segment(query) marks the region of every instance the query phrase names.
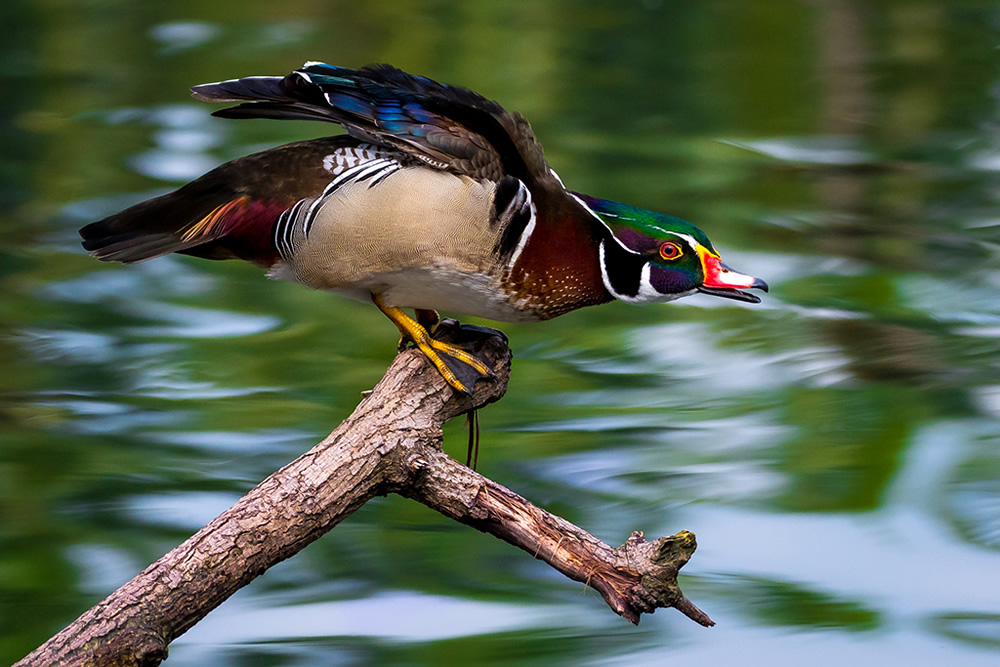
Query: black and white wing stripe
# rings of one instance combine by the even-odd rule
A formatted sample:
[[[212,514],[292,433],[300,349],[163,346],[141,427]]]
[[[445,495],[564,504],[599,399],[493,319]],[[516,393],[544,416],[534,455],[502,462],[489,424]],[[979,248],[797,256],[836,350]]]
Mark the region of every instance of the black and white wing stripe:
[[[368,182],[368,188],[375,187],[386,178],[401,168],[400,162],[388,157],[383,157],[360,163],[345,170],[328,184],[320,196],[311,205],[302,224],[302,234],[307,237],[318,211],[329,196],[347,184],[353,183]]]
[[[366,182],[369,188],[375,187],[404,166],[394,155],[370,146],[361,145],[337,150],[324,158],[324,166],[334,177],[318,197],[303,198],[281,214],[274,228],[274,245],[280,256],[287,259],[292,256],[297,245],[307,238],[318,214],[329,197],[347,185]]]
[[[495,192],[492,223],[501,225],[503,229],[493,253],[502,258],[506,267],[511,267],[516,263],[535,228],[537,216],[537,209],[529,189],[522,180],[508,175],[500,181]]]
[[[302,210],[310,205],[314,201],[311,197],[297,201],[291,208],[285,210],[281,215],[275,225],[274,234],[274,246],[281,257],[286,258],[291,256],[293,248],[293,237],[295,222],[299,217]]]

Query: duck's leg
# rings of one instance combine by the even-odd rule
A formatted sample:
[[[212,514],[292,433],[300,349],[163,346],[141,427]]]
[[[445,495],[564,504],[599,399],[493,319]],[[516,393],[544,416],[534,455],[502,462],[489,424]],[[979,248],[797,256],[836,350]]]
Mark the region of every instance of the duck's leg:
[[[403,339],[412,341],[436,367],[449,385],[461,392],[471,394],[471,389],[458,378],[454,364],[459,363],[468,366],[480,375],[490,377],[494,375],[491,369],[470,353],[456,345],[436,340],[432,338],[425,327],[407,315],[399,308],[386,305],[380,295],[372,294],[372,300],[387,317],[397,326]]]
[[[415,309],[415,318],[419,324],[425,328],[432,335],[439,324],[440,324],[441,320],[439,313],[435,310],[429,309]]]
[[[432,337],[441,321],[439,313],[435,310],[429,309],[414,309],[416,322],[427,331]],[[400,328],[401,336],[397,344],[397,351],[401,352],[407,347],[411,340],[407,334]],[[385,312],[381,305],[379,307]],[[373,296],[373,302],[375,297]]]
[[[480,436],[480,426],[477,409],[474,409],[468,413],[466,425],[469,429],[467,456],[466,466],[475,471],[478,464],[478,460]]]

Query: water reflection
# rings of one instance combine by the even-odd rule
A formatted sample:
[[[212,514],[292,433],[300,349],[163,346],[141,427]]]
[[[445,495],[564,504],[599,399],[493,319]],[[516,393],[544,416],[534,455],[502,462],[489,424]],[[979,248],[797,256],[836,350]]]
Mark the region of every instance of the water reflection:
[[[150,37],[164,45],[163,53],[192,49],[203,45],[219,36],[223,29],[218,25],[206,22],[190,21],[173,21],[153,26],[150,30]]]
[[[11,662],[185,537],[218,510],[331,430],[378,378],[393,353],[396,332],[371,306],[268,281],[252,267],[168,257],[134,267],[106,266],[81,255],[75,228],[174,186],[248,150],[324,134],[328,127],[293,123],[222,123],[186,96],[191,84],[243,74],[284,71],[314,57],[351,65],[382,60],[482,91],[529,116],[559,174],[573,188],[681,215],[706,228],[729,261],[767,279],[773,291],[759,308],[696,297],[655,309],[610,305],[540,324],[508,327],[516,358],[509,394],[483,413],[483,471],[614,543],[638,528],[653,536],[686,528],[698,533],[700,549],[686,571],[685,590],[721,624],[709,633],[665,611],[628,628],[591,595],[509,548],[392,497],[371,503],[330,534],[223,605],[178,643],[168,664],[561,664],[661,664],[665,645],[678,659],[732,665],[759,654],[780,665],[814,662],[995,664],[1000,646],[995,580],[1000,564],[1000,335],[997,199],[997,10],[988,3],[921,1],[872,5],[845,0],[757,5],[712,0],[694,4],[496,3],[426,7],[292,5],[278,21],[269,2],[212,8],[139,12],[120,2],[59,8],[10,6],[23,25],[3,46],[4,174],[4,252],[0,265],[0,574],[0,663]],[[448,426],[448,451],[464,448],[459,424]]]
[[[731,145],[754,151],[774,159],[808,165],[829,165],[852,166],[875,163],[875,155],[869,150],[865,150],[858,136],[810,136],[802,137],[774,138],[763,140],[741,142],[733,140],[725,142]]]
[[[275,329],[281,322],[279,318],[270,316],[256,316],[243,313],[177,306],[161,302],[143,300],[129,304],[129,314],[150,320],[159,321],[164,324],[127,328],[123,333],[141,338],[175,337],[182,338],[226,338],[253,335]]]
[[[310,604],[281,605],[281,600],[269,601],[265,596],[253,605],[235,605],[234,613],[217,622],[207,622],[191,632],[178,646],[209,642],[238,643],[340,636],[359,638],[375,638],[396,642],[431,642],[463,637],[514,631],[526,627],[560,627],[573,616],[572,626],[585,625],[593,615],[576,616],[576,611],[568,608],[519,605],[467,600],[402,591],[385,591],[371,597]],[[391,624],[381,622],[386,606],[400,610],[399,621]],[[264,626],[270,629],[261,635],[257,630]]]

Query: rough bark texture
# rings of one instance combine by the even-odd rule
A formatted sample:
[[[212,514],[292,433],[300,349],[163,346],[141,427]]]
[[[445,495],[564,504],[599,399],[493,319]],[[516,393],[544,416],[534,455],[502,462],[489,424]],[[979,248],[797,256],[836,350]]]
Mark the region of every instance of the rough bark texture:
[[[511,354],[502,338],[483,338],[481,355],[490,360],[498,377],[476,383],[473,397],[456,394],[419,352],[400,353],[376,388],[341,425],[314,448],[263,481],[236,504],[23,659],[18,665],[157,665],[167,657],[167,645],[251,580],[316,540],[374,496],[394,492],[412,498],[453,519],[499,537],[599,591],[613,610],[636,624],[641,614],[672,605],[704,626],[714,623],[682,595],[675,577],[695,549],[694,535],[686,531],[648,543],[635,532],[623,546],[614,549],[577,527],[530,504],[526,500],[448,457],[441,449],[443,423],[456,416],[499,399],[506,390]]]
[[[695,535],[687,531],[646,543],[641,532],[634,532],[623,546],[613,548],[576,526],[535,506],[517,494],[469,469],[439,450],[426,450],[407,461],[413,473],[412,483],[396,491],[432,508],[451,518],[507,541],[550,565],[570,578],[584,583],[598,591],[613,610],[631,622],[638,624],[641,613],[651,613],[660,607],[675,607],[703,626],[715,625],[712,620],[685,597],[676,583],[677,572],[690,558],[696,547]]]

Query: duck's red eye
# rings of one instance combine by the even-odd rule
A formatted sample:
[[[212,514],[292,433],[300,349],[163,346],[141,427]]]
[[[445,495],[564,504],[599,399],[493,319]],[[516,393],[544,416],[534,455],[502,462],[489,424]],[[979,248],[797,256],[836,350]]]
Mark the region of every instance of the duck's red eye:
[[[677,244],[673,242],[665,242],[660,246],[659,253],[662,259],[667,260],[674,260],[680,257],[683,253],[681,247]]]

